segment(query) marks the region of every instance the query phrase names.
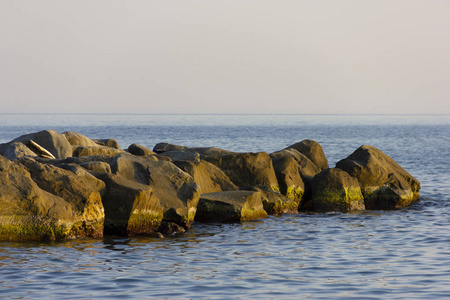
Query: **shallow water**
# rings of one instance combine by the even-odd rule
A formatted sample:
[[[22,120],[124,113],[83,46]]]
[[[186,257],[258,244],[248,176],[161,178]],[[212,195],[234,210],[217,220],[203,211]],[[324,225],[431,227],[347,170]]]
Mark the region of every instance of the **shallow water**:
[[[345,214],[339,213],[286,215],[242,224],[204,225],[195,223],[188,232],[159,239],[141,237],[131,238],[107,237],[101,239],[87,239],[48,244],[44,243],[0,243],[0,298],[79,298],[130,298],[181,299],[192,298],[225,299],[235,298],[250,299],[347,298],[370,299],[450,299],[450,116],[300,116],[198,115],[182,116],[72,115],[60,116],[38,115],[2,115],[0,123],[0,142],[5,142],[26,133],[47,129],[76,131],[93,138],[116,138],[124,149],[135,142],[151,148],[158,142],[168,142],[191,146],[215,146],[235,151],[275,151],[307,138],[317,140],[323,147],[331,166],[363,144],[374,145],[389,155],[422,183],[421,201],[408,208],[392,211],[369,211]]]

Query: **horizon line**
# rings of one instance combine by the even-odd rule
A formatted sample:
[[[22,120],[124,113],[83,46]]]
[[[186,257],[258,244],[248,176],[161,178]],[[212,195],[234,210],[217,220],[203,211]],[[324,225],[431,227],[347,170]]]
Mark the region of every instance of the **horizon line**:
[[[0,112],[0,115],[180,115],[178,116],[187,115],[218,115],[216,116],[222,115],[227,116],[234,115],[239,116],[237,115],[272,116],[270,115],[277,116],[337,116],[341,115],[344,116],[348,115],[355,116],[446,116],[450,115],[450,113],[83,113],[79,112],[75,113],[61,113],[57,112],[53,113],[36,113],[14,112],[10,113]]]

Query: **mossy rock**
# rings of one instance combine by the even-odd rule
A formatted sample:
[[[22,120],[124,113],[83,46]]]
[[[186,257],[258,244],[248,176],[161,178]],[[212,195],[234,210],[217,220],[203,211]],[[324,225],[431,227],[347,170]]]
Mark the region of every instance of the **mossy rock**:
[[[111,174],[105,173],[97,176],[106,183],[107,192],[102,198],[104,209],[105,207],[105,234],[109,234],[126,236],[135,235],[150,234],[156,231],[161,224],[163,217],[163,209],[158,198],[154,194],[150,186],[141,184],[134,181],[130,180]]]
[[[85,171],[84,169],[77,165],[62,164],[58,167],[51,165],[41,163],[31,158],[24,157],[16,161],[25,167],[30,174],[32,179],[43,190],[60,197],[71,205],[74,218],[74,227],[71,231],[71,237],[100,237],[104,234],[102,225],[105,215],[100,193],[103,192],[105,187],[104,183]],[[71,169],[70,171],[60,167],[65,167]]]
[[[390,157],[378,149],[372,146],[364,145],[353,152],[351,155],[337,163],[336,167],[341,169],[357,179],[361,188],[365,201],[366,209],[393,209],[407,206],[419,199],[419,195],[420,185],[419,181],[407,172]]]
[[[245,191],[239,190],[237,191],[228,191],[205,194],[201,195],[197,208],[197,212],[195,217],[195,221],[200,222],[220,222],[224,223],[239,222],[262,219],[267,217],[267,213],[264,209],[260,193],[256,191]]]
[[[233,183],[239,187],[253,186],[278,192],[280,191],[278,182],[270,156],[265,152],[252,153],[248,152],[249,153],[239,153],[225,154],[222,156],[213,156],[213,155],[205,157],[205,159],[220,168],[230,179]]]
[[[12,162],[0,155],[0,240],[19,241],[44,240],[59,240],[67,238],[75,221],[71,205],[62,198],[52,194],[43,190],[32,180],[29,172],[21,165]]]
[[[356,210],[364,210],[365,208],[364,199],[357,180],[351,177],[345,172],[336,168],[327,169],[318,174],[313,180],[311,185],[312,201],[313,210],[322,212],[331,211],[337,211],[346,212]]]

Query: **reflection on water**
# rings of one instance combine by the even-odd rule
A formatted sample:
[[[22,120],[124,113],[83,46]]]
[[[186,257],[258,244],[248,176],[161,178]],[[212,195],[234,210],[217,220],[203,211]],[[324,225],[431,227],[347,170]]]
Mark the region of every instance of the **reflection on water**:
[[[450,208],[447,202],[426,199],[408,208],[395,211],[373,212],[284,215],[256,222],[210,225],[194,224],[193,228],[185,233],[160,239],[147,237],[87,239],[48,244],[34,244],[2,243],[0,247],[0,297],[49,298],[75,297],[86,298],[124,297],[131,298],[244,298],[346,298],[351,297],[400,298],[439,298],[450,297],[448,286],[450,277],[450,249],[448,235],[450,223]]]

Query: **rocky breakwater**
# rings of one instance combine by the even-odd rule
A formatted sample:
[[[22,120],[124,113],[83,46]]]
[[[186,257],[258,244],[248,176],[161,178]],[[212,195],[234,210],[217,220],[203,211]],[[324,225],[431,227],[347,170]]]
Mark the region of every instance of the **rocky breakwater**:
[[[270,154],[265,152],[253,153],[238,153],[212,147],[200,147],[194,148],[164,143],[157,144],[152,150],[138,144],[132,144],[125,150],[121,149],[115,139],[92,139],[75,132],[60,133],[48,130],[19,137],[8,143],[0,144],[0,240],[58,240],[81,237],[100,237],[104,235],[161,235],[184,231],[194,222],[239,222],[264,218],[269,214],[297,213],[301,211],[323,212],[328,211],[346,211],[372,209],[394,209],[411,204],[419,198],[420,183],[379,149],[369,146],[362,146],[349,156],[338,162],[335,168],[330,168],[321,146],[315,141],[305,140]]]

